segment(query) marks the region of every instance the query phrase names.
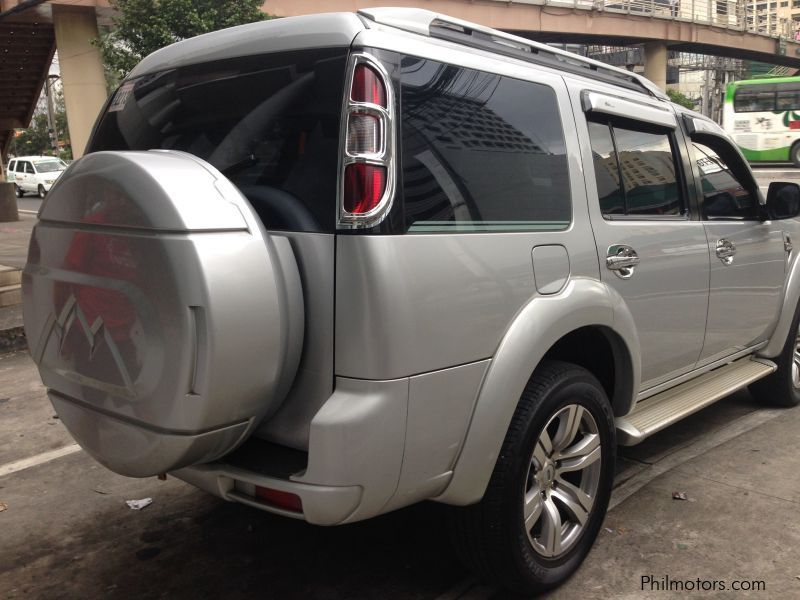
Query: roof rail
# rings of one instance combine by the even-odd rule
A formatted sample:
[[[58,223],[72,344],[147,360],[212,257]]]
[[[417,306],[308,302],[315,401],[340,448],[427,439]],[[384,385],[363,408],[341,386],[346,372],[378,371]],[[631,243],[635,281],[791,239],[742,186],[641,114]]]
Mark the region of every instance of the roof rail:
[[[529,62],[543,65],[646,93],[663,100],[668,100],[668,96],[652,82],[638,74],[518,36],[456,18],[423,9],[409,8],[369,8],[359,10],[358,14],[376,23],[435,38],[442,39]]]

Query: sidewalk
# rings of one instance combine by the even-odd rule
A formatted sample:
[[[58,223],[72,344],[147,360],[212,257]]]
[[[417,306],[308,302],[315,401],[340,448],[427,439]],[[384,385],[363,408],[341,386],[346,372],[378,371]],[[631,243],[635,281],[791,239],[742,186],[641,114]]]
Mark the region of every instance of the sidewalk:
[[[25,266],[28,250],[29,239],[33,228],[37,221],[35,216],[27,214],[20,214],[20,221],[14,222],[4,222],[0,223],[0,265],[12,266],[21,269]]]
[[[0,223],[0,265],[22,269],[25,265],[27,257],[29,240],[33,228],[37,221],[35,216],[27,214],[20,214],[20,221]],[[0,353],[25,348],[26,344],[23,326],[22,309],[21,305],[14,305],[10,306],[0,306]]]

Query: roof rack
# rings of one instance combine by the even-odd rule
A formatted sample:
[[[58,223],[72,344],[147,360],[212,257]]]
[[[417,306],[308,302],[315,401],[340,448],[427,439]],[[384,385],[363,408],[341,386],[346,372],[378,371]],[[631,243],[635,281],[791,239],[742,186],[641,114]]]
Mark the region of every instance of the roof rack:
[[[555,68],[637,91],[642,91],[662,100],[668,100],[668,96],[649,80],[635,73],[537,42],[477,24],[423,9],[409,8],[371,8],[358,10],[358,14],[376,23],[431,37],[448,41],[533,63]]]

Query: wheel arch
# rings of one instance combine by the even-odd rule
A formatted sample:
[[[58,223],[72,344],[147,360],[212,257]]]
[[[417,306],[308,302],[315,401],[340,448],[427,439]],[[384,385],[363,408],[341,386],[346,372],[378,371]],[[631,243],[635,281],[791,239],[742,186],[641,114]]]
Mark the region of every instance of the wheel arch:
[[[597,376],[610,398],[616,416],[627,414],[632,408],[640,380],[639,343],[632,317],[623,300],[615,291],[597,280],[574,278],[558,295],[533,297],[515,316],[500,343],[482,383],[465,439],[453,470],[453,475],[446,489],[435,500],[454,505],[468,505],[479,501],[485,492],[510,423],[524,388],[539,363],[545,358],[555,358],[581,364]],[[591,340],[602,344],[603,351],[611,353],[610,358],[595,361],[581,344]]]
[[[800,301],[800,260],[795,256],[784,287],[783,294],[783,300],[776,319],[775,327],[770,336],[768,344],[757,353],[758,357],[773,358],[779,355],[790,332],[791,325]],[[791,231],[794,236],[798,232]]]

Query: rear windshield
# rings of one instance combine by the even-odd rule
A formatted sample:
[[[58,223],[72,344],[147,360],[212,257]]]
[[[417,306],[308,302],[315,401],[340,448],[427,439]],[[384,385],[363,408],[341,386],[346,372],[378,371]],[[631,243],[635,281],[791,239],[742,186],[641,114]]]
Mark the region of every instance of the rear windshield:
[[[225,174],[250,201],[268,229],[334,232],[336,211],[339,128],[347,49],[314,49],[282,54],[253,56],[188,66],[144,76],[128,81],[117,90],[97,128],[89,147],[89,151],[168,149],[189,152],[207,161]]]

